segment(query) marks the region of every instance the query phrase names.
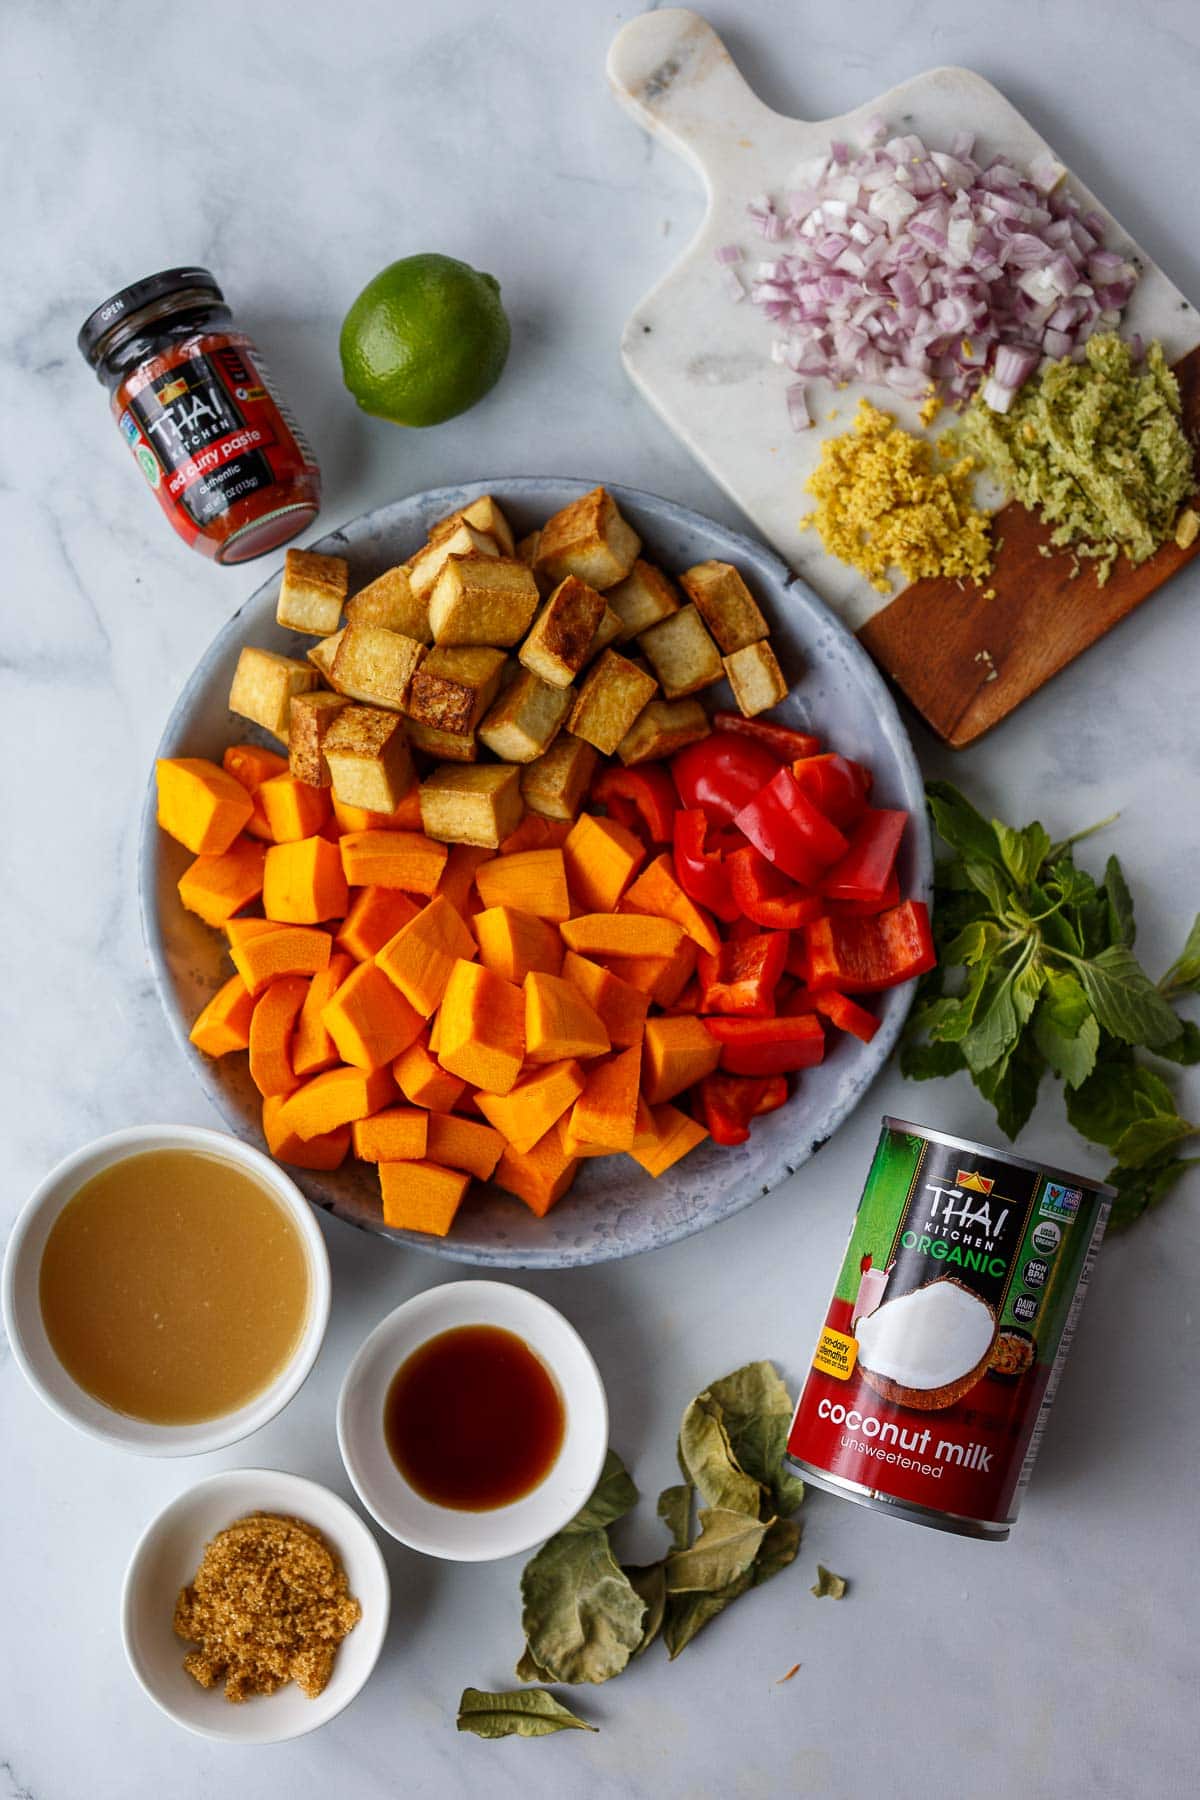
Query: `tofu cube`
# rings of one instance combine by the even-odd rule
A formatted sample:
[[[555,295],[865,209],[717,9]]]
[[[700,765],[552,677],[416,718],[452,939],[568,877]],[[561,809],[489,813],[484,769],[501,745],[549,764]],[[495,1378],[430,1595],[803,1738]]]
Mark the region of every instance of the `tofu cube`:
[[[532,569],[541,595],[544,599],[552,590],[555,583],[537,569],[536,560],[541,537],[541,530],[533,530],[516,544],[514,553],[517,558]]]
[[[642,633],[637,640],[658,677],[665,698],[671,699],[685,696],[719,681],[724,673],[720,653],[695,606],[688,605]]]
[[[696,607],[724,655],[728,656],[768,636],[768,624],[737,569],[731,564],[717,560],[710,560],[694,566],[681,575],[680,582],[688,597]]]
[[[659,569],[639,557],[626,578],[607,591],[606,598],[609,605],[618,615],[621,622],[620,641],[626,641],[680,609],[681,603],[675,584]]]
[[[479,726],[478,737],[496,756],[507,762],[528,763],[546,751],[560,730],[575,698],[573,689],[552,686],[527,669],[522,669],[494,703]]]
[[[324,689],[293,696],[290,710],[288,749],[289,771],[295,779],[315,787],[331,786],[331,776],[323,751],[323,741],[329,729],[348,703],[342,696]]]
[[[568,687],[586,660],[598,627],[606,610],[605,601],[599,592],[577,577],[569,576],[557,585],[536,616],[533,625],[518,654],[519,660],[524,667],[554,686]]]
[[[406,569],[399,565],[386,571],[347,602],[345,611],[348,622],[380,626],[403,634],[421,643],[431,642],[427,602],[414,595]]]
[[[377,625],[351,624],[344,629],[329,675],[332,686],[340,693],[352,699],[399,711],[404,708],[412,678],[425,653],[424,646],[406,635]]]
[[[394,711],[359,705],[346,705],[324,736],[323,752],[330,771],[334,795],[342,804],[385,813],[393,812],[414,783],[415,775],[403,721]]]
[[[588,649],[584,665],[585,667],[621,635],[621,621],[619,616],[607,603]]]
[[[406,565],[412,591],[420,599],[428,601],[439,577],[449,558],[456,556],[498,557],[500,553],[495,539],[460,520],[438,538],[432,540]]]
[[[497,693],[506,659],[504,651],[485,646],[438,647],[429,652],[412,680],[406,709],[411,719],[453,733],[472,733]]]
[[[536,555],[536,568],[557,583],[572,573],[602,592],[628,576],[642,544],[636,533],[622,517],[613,499],[603,487],[597,487],[551,517],[542,529]]]
[[[464,522],[493,539],[502,554],[512,557],[515,553],[514,536],[506,516],[492,495],[486,495],[434,524],[427,533],[431,544]]]
[[[560,735],[545,753],[527,765],[520,773],[521,789],[525,804],[532,811],[549,818],[570,821],[577,816],[592,779],[598,758],[596,750],[581,738],[565,733]]]
[[[723,659],[724,667],[738,705],[744,717],[753,717],[782,701],[787,695],[788,687],[775,655],[766,639],[748,645]]]
[[[306,663],[252,646],[246,646],[241,650],[228,700],[230,710],[256,723],[286,743],[288,737],[290,706],[292,696],[317,688],[319,680],[317,672]]]
[[[596,661],[580,689],[567,723],[567,730],[606,754],[612,754],[631,727],[642,709],[653,696],[658,685],[654,678],[627,658],[610,648]]]
[[[479,554],[451,555],[438,577],[430,599],[430,622],[436,644],[511,646],[525,636],[538,605],[539,593],[531,571],[518,560]]]
[[[515,829],[524,811],[520,769],[507,764],[489,764],[471,767],[449,766],[437,767],[420,788],[422,827],[428,836],[442,842],[461,842],[494,849]]]
[[[349,572],[346,560],[297,549],[288,549],[285,556],[285,567],[277,604],[276,619],[281,626],[323,637],[337,630],[348,588]]]
[[[652,700],[644,708],[617,748],[617,755],[625,765],[666,758],[684,747],[709,735],[712,726],[703,705],[697,699],[686,698],[673,700]]]
[[[307,659],[325,680],[329,680],[333,664],[344,633],[344,628],[322,639],[306,652]]]
[[[410,742],[415,748],[440,761],[474,763],[478,758],[478,740],[475,732],[457,733],[435,727],[421,721],[409,718],[408,733]]]

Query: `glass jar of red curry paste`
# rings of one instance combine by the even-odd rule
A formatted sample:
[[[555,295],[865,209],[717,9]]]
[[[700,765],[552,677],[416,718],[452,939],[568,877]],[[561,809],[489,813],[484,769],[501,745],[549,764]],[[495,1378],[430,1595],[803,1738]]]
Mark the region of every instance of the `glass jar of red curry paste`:
[[[232,326],[232,315],[211,272],[196,266],[160,272],[120,290],[88,316],[78,335],[79,349],[110,393],[113,411],[122,433],[175,531],[193,548],[223,564],[240,564],[275,549],[301,532],[320,510],[320,471],[307,440],[275,390],[252,341]]]

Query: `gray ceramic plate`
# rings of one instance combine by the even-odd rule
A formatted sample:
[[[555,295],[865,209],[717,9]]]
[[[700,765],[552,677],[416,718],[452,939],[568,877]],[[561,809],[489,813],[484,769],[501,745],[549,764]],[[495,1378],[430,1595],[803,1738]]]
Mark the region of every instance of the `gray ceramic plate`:
[[[893,1048],[911,1001],[911,984],[880,997],[881,1028],[870,1045],[833,1033],[826,1062],[801,1076],[798,1092],[786,1107],[756,1122],[750,1142],[733,1150],[705,1144],[655,1182],[622,1156],[587,1163],[569,1194],[541,1221],[518,1201],[491,1188],[476,1188],[445,1241],[384,1229],[373,1171],[351,1163],[332,1175],[291,1171],[313,1202],[356,1225],[452,1260],[481,1265],[548,1268],[603,1262],[667,1244],[732,1215],[781,1182],[819,1149],[858,1102]],[[740,567],[770,617],[774,645],[793,691],[778,715],[784,722],[819,732],[834,748],[868,763],[876,774],[875,803],[910,811],[900,870],[906,893],[928,900],[932,870],[920,775],[910,743],[883,680],[852,636],[776,556],[758,544],[665,499],[615,486],[609,489],[644,540],[650,557],[672,571],[715,557]],[[143,925],[168,1020],[198,1079],[234,1133],[261,1144],[258,1098],[242,1056],[209,1061],[187,1043],[190,1023],[228,973],[223,938],[181,907],[174,886],[189,860],[188,852],[156,828],[152,782],[141,821],[140,882]],[[486,492],[497,496],[520,536],[594,484],[558,478],[518,478],[446,488],[409,497],[362,516],[312,547],[350,559],[353,589],[411,554],[424,539],[428,525]],[[228,712],[226,700],[239,651],[245,643],[297,654],[297,638],[274,623],[278,581],[273,575],[219,633],[173,708],[157,754],[220,757],[226,745],[255,734]],[[715,690],[719,704],[731,704],[725,690]]]

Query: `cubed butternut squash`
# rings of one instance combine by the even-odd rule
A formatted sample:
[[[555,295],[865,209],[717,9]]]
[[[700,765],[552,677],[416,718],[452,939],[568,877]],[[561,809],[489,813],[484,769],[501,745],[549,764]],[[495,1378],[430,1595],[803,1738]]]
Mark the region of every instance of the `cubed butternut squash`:
[[[517,1152],[523,1154],[531,1150],[572,1106],[583,1089],[585,1077],[579,1063],[571,1058],[533,1070],[522,1077],[507,1095],[479,1094],[478,1105],[483,1114]]]
[[[441,1068],[427,1043],[419,1039],[395,1060],[393,1072],[400,1090],[413,1105],[431,1111],[450,1111],[460,1100],[466,1088],[465,1081]]]
[[[489,1179],[507,1140],[498,1130],[483,1122],[446,1114],[428,1114],[428,1158],[442,1166],[462,1170],[483,1180]]]
[[[614,1047],[623,1048],[641,1044],[649,1003],[649,995],[622,977],[572,951],[568,951],[563,962],[561,973],[584,997],[600,1017]]]
[[[645,847],[633,832],[613,820],[584,813],[575,822],[562,850],[571,898],[582,911],[599,913],[613,912],[646,857]]]
[[[416,917],[420,908],[403,890],[372,885],[356,891],[335,938],[335,947],[345,952],[356,961],[369,961],[406,924]]]
[[[609,1036],[598,1014],[569,982],[540,971],[532,971],[524,982],[525,1008],[525,1055],[530,1062],[540,1064],[575,1058],[583,1059],[604,1054],[610,1047]]]
[[[481,962],[500,976],[518,986],[522,985],[527,974],[536,970],[555,975],[560,974],[563,961],[563,947],[560,934],[553,924],[529,912],[514,910],[505,906],[493,906],[476,914],[472,922]]]
[[[516,829],[505,838],[499,847],[500,855],[513,855],[522,851],[562,847],[571,829],[569,821],[546,818],[536,812],[527,812],[522,818]]]
[[[313,975],[327,967],[330,960],[332,941],[328,933],[312,927],[274,926],[271,930],[254,933],[230,944],[230,955],[235,967],[253,996],[257,997],[271,982],[287,975]]]
[[[380,1110],[394,1098],[395,1087],[390,1068],[384,1067],[368,1072],[355,1067],[341,1066],[319,1074],[303,1084],[287,1097],[278,1119],[280,1128],[292,1131],[306,1141],[325,1135]]]
[[[420,1036],[424,1020],[375,962],[358,963],[323,1009],[321,1018],[345,1063],[369,1072],[392,1062]]]
[[[620,959],[618,967],[622,977],[647,995],[649,999],[665,1009],[672,1008],[696,969],[699,950],[694,940],[682,935],[670,956]]]
[[[446,1236],[470,1184],[469,1173],[443,1168],[429,1160],[379,1162],[384,1223],[391,1228],[412,1230],[442,1237]]]
[[[226,852],[249,822],[254,811],[253,800],[241,782],[218,765],[203,758],[159,759],[156,764],[157,818],[160,826],[196,855],[219,856]]]
[[[335,792],[332,797],[333,818],[341,836],[347,833],[380,830],[402,830],[419,832],[421,828],[419,789],[415,781],[392,812],[379,812],[340,800]]]
[[[213,996],[197,1017],[189,1034],[190,1042],[205,1054],[215,1058],[248,1048],[250,1041],[250,1025],[255,1003],[240,975],[235,972]]]
[[[336,1066],[341,1060],[334,1042],[323,1022],[321,1015],[324,1007],[352,971],[354,959],[342,952],[334,951],[326,967],[311,977],[305,999],[298,1018],[292,1048],[292,1065],[298,1080],[303,1081],[324,1070]]]
[[[262,1108],[263,1133],[270,1152],[276,1161],[309,1170],[330,1172],[340,1167],[350,1148],[351,1135],[349,1126],[342,1125],[329,1132],[304,1139],[281,1118],[286,1101],[282,1096],[268,1096],[263,1099]]]
[[[537,1217],[544,1217],[570,1187],[578,1170],[579,1162],[564,1151],[559,1130],[553,1127],[529,1151],[519,1153],[510,1143],[503,1151],[491,1178],[497,1186],[521,1199]]]
[[[297,1019],[308,991],[309,981],[306,977],[289,976],[272,983],[255,1004],[250,1026],[249,1057],[250,1075],[263,1098],[288,1094],[300,1084],[292,1063],[292,1045]]]
[[[630,1153],[643,1169],[656,1179],[708,1137],[707,1130],[679,1109],[665,1103],[649,1109],[652,1126],[649,1143],[640,1138],[635,1141]]]
[[[671,1099],[715,1069],[719,1060],[720,1046],[707,1031],[701,1019],[685,1015],[647,1019],[643,1042],[643,1091],[647,1103],[653,1107]]]
[[[481,864],[474,873],[476,887],[485,908],[504,906],[555,922],[568,919],[571,911],[563,848],[546,848],[495,857]]]
[[[597,1061],[588,1068],[584,1087],[570,1114],[571,1133],[577,1141],[613,1151],[625,1151],[633,1148],[639,1094],[642,1054],[640,1046],[636,1045],[611,1057]]]
[[[354,1155],[361,1160],[373,1162],[419,1160],[425,1157],[428,1138],[429,1115],[417,1107],[389,1107],[365,1119],[354,1121],[350,1128]]]
[[[435,893],[446,863],[447,853],[445,844],[435,842],[420,832],[368,829],[344,834],[339,841],[344,873],[350,886],[376,885],[431,896]]]
[[[461,916],[467,916],[473,897],[475,872],[483,862],[491,858],[495,852],[487,848],[464,843],[456,843],[448,846],[448,853],[436,894],[449,902]]]
[[[683,927],[671,919],[629,914],[588,913],[562,922],[560,929],[568,948],[587,957],[635,958],[651,956],[670,957],[683,934]]]
[[[348,904],[348,890],[338,847],[323,836],[315,835],[298,841],[272,844],[266,851],[263,884],[263,909],[268,919],[289,924],[315,924],[345,915]]]
[[[297,779],[290,772],[272,777],[259,786],[257,798],[265,814],[274,843],[289,843],[313,836],[325,826],[331,817],[330,797],[325,789],[311,786]]]
[[[477,944],[457,911],[447,898],[436,896],[390,940],[377,955],[376,964],[422,1018],[429,1018],[441,1003],[452,969],[457,961],[473,961]]]
[[[264,811],[257,797],[258,790],[264,781],[289,770],[288,758],[252,743],[227,746],[222,759],[222,766],[226,772],[238,780],[251,796],[253,807],[251,816],[244,829],[250,836],[272,842],[272,834]]]
[[[504,1094],[510,1090],[518,1078],[525,1055],[525,1000],[521,990],[478,963],[463,959],[453,964],[438,1014],[438,1058],[444,1068],[484,1092]]]
[[[676,878],[672,854],[665,852],[657,857],[638,876],[621,899],[621,910],[674,920],[701,949],[712,955],[718,954],[721,941],[712,918],[687,895]]]
[[[199,915],[209,925],[218,926],[261,895],[266,848],[264,843],[242,836],[221,854],[199,854],[179,879],[177,890],[183,906]]]

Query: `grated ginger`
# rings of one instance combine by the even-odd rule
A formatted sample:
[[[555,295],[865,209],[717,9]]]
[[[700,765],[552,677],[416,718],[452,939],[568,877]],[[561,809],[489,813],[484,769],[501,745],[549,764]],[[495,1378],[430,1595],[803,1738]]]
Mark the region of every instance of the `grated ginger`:
[[[823,443],[819,465],[805,486],[818,505],[800,521],[800,529],[816,528],[827,551],[860,570],[881,594],[891,593],[888,569],[898,568],[907,581],[923,577],[970,578],[979,584],[992,568],[990,518],[973,503],[971,476],[977,465],[972,455],[959,455],[948,467],[935,467],[933,447],[899,426],[893,417],[862,400],[851,431]]]

